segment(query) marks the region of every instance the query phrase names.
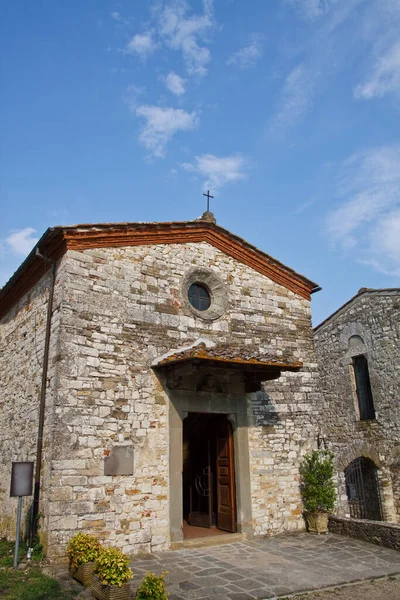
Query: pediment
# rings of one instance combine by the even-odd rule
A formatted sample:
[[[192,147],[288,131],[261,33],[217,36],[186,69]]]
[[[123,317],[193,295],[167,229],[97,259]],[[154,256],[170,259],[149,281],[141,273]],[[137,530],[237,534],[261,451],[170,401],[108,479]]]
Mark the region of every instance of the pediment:
[[[160,223],[122,223],[90,224],[50,228],[45,233],[24,262],[0,292],[0,316],[4,315],[14,303],[32,287],[44,274],[44,265],[42,260],[35,255],[36,248],[49,259],[57,260],[68,250],[81,251],[92,248],[98,248],[206,242],[233,258],[239,261],[298,295],[309,300],[312,291],[318,285],[296,272],[227,230],[212,222],[199,219],[195,221]]]

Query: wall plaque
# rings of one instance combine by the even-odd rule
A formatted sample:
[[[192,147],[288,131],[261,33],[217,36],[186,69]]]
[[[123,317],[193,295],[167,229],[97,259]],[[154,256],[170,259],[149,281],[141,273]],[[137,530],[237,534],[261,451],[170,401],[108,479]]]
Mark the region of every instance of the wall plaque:
[[[105,457],[104,462],[104,475],[133,475],[133,467],[134,463],[133,456],[133,446],[114,446],[111,450],[110,455]]]

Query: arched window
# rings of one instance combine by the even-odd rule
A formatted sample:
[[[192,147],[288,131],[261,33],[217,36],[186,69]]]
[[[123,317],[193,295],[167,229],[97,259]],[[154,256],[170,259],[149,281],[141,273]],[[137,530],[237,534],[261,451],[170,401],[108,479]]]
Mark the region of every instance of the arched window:
[[[359,457],[351,462],[345,470],[346,489],[351,518],[356,518],[374,520],[379,521],[383,520],[382,517],[381,503],[377,475],[377,469],[374,463],[370,459],[363,457]]]
[[[375,419],[375,412],[371,387],[369,373],[367,358],[363,355],[352,357],[356,387],[356,391],[360,415],[360,420],[368,420]]]

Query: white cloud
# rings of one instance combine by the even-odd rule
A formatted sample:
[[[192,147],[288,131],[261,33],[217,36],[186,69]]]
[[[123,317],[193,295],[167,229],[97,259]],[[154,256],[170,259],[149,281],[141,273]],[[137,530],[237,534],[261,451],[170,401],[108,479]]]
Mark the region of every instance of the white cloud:
[[[111,12],[110,15],[116,22],[126,25],[128,24],[128,21],[121,16],[119,12],[115,11],[116,12]]]
[[[214,190],[220,188],[226,184],[244,179],[247,176],[246,169],[248,162],[242,155],[238,154],[221,158],[211,154],[204,154],[195,157],[194,164],[190,163],[184,163],[180,166],[187,171],[196,173],[204,178],[203,183],[205,187]]]
[[[226,64],[229,66],[234,66],[238,67],[242,69],[246,69],[251,67],[255,65],[257,61],[262,55],[261,44],[258,36],[253,36],[253,40],[250,44],[239,50],[231,55]]]
[[[139,33],[134,35],[128,43],[125,48],[126,53],[133,54],[138,54],[142,59],[146,59],[150,55],[156,50],[157,46],[156,42],[153,40],[153,36],[152,32],[148,31],[149,32]]]
[[[31,251],[33,247],[36,243],[38,239],[34,234],[36,230],[30,227],[28,227],[23,229],[14,231],[5,239],[5,245],[11,249],[13,253],[19,256],[25,256]]]
[[[344,199],[339,207],[329,213],[326,220],[325,230],[330,240],[346,250],[352,249],[359,260],[372,265],[380,271],[393,274],[400,273],[399,233],[400,221],[400,171],[398,167],[400,163],[400,145],[369,149],[353,156],[344,164],[340,181],[340,194]]]
[[[400,42],[397,42],[388,49],[386,53],[377,59],[366,82],[357,86],[354,91],[355,98],[370,99],[376,97],[382,97],[389,93],[400,94]]]
[[[295,125],[302,118],[312,105],[314,90],[314,78],[316,75],[308,70],[304,64],[299,64],[287,75],[283,88],[279,105],[277,111],[270,121],[269,126],[269,133],[275,136],[283,135],[286,131]]]
[[[368,261],[375,269],[388,275],[400,276],[400,208],[393,210],[389,215],[379,220],[376,226],[371,233],[371,253],[373,258]]]
[[[287,4],[294,6],[302,18],[307,21],[314,21],[328,12],[332,5],[334,5],[338,0],[282,0]]]
[[[203,12],[198,14],[194,14],[187,0],[159,0],[152,9],[152,27],[144,31],[136,33],[127,44],[124,51],[128,54],[138,54],[142,59],[146,58],[162,45],[168,48],[182,53],[187,73],[192,76],[204,76],[207,72],[207,66],[211,59],[211,54],[207,46],[209,35],[215,27],[213,12],[213,0],[202,0]],[[118,12],[111,13],[112,18],[119,22],[125,22]]]
[[[165,78],[165,84],[168,90],[175,95],[180,96],[184,94],[186,90],[184,85],[186,81],[177,74],[171,71]]]
[[[288,47],[287,58],[292,61],[301,55],[301,62],[297,59],[298,64],[289,72],[283,84],[280,101],[275,114],[269,121],[269,133],[276,137],[282,136],[301,121],[312,107],[316,96],[326,89],[326,81],[338,72],[340,68],[354,58],[355,41],[366,34],[366,19],[363,14],[356,14],[356,9],[365,0],[281,0],[284,4],[293,6],[303,20],[313,21],[312,27],[308,27],[299,43],[294,42]],[[347,31],[350,21],[354,21],[350,36]]]
[[[203,0],[203,14],[190,14],[190,8],[186,0],[173,0],[162,4],[155,10],[158,17],[158,33],[168,47],[174,50],[180,50],[183,56],[188,74],[202,76],[207,73],[207,66],[211,59],[211,55],[209,49],[204,45],[205,37],[214,27],[213,10],[212,0]]]
[[[140,142],[156,157],[163,157],[166,145],[178,131],[189,131],[195,129],[198,124],[198,118],[195,112],[189,113],[181,109],[165,108],[148,105],[141,105],[133,108],[134,111],[137,116],[143,118],[145,122],[140,132],[139,137]]]

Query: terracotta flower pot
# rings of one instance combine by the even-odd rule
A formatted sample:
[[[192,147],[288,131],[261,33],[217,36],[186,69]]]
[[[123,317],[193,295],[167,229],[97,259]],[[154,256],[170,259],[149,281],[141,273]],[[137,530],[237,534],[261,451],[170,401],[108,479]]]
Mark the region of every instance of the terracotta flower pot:
[[[102,585],[98,576],[97,575],[93,575],[91,587],[93,597],[99,600],[130,600],[130,585],[129,581],[125,583],[120,587],[116,585]]]
[[[94,562],[87,562],[89,563],[82,564],[74,568],[70,567],[69,571],[71,576],[78,581],[85,587],[90,587],[92,580]]]
[[[328,533],[328,522],[329,514],[326,512],[315,512],[313,513],[307,513],[306,517],[308,525],[308,531],[314,533]]]

